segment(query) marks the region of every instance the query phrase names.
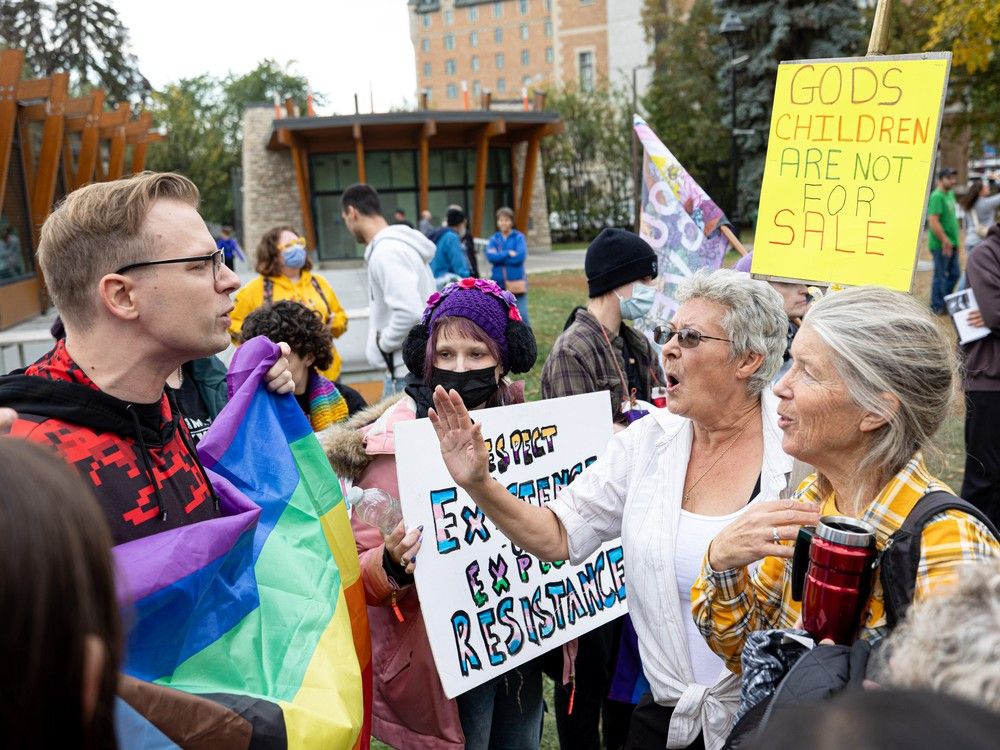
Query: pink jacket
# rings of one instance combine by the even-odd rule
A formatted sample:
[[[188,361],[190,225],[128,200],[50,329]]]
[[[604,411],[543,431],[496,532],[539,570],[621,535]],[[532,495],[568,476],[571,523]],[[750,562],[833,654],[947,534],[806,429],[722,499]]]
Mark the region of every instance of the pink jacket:
[[[465,744],[456,702],[445,697],[433,660],[415,588],[411,585],[399,589],[382,568],[384,544],[379,530],[353,517],[352,524],[360,559],[372,638],[373,662],[373,736],[394,747],[403,748],[460,750]],[[323,435],[324,448],[339,476],[353,479],[355,484],[364,488],[378,487],[398,498],[393,429],[395,422],[415,419],[415,405],[407,395],[372,407],[346,423],[345,429],[331,430]],[[393,591],[403,620],[399,621],[391,605]]]

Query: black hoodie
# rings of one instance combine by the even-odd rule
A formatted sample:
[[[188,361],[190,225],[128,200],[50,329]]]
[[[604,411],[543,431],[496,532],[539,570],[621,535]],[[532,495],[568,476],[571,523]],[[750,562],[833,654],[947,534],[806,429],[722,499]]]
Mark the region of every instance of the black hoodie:
[[[61,340],[54,349],[27,369],[0,378],[0,405],[15,409],[19,416],[10,434],[54,448],[91,485],[107,518],[115,544],[132,540],[219,515],[218,502],[170,395],[164,394],[158,403],[132,404],[103,393],[70,358]]]

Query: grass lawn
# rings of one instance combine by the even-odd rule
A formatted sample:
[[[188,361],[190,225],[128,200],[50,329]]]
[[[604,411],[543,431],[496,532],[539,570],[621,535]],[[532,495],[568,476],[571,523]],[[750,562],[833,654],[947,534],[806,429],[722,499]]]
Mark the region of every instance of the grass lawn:
[[[572,309],[587,302],[587,289],[584,274],[582,270],[532,274],[529,307],[538,345],[538,364],[526,377],[526,396],[528,400],[540,399],[540,378],[542,366]],[[961,390],[957,390],[951,412],[935,439],[927,458],[931,471],[949,484],[954,491],[959,491],[964,470],[964,402],[961,396]],[[541,750],[558,750],[554,718],[547,712],[544,720]],[[929,302],[931,272],[918,272],[914,295],[923,302]],[[958,341],[950,317],[938,317],[938,324]],[[544,694],[550,709],[552,689],[551,681],[546,676]],[[735,262],[737,255],[734,250],[726,259],[727,267]],[[389,747],[374,740],[371,747],[382,749]],[[920,257],[930,259],[925,246]]]

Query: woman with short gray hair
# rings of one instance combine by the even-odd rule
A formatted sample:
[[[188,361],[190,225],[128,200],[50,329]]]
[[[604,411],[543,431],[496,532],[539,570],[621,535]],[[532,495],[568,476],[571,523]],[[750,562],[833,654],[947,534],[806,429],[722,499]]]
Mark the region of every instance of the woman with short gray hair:
[[[783,501],[789,509],[819,509],[822,515],[851,516],[874,528],[879,551],[925,493],[949,490],[924,465],[923,452],[947,415],[958,369],[953,344],[912,296],[876,287],[860,287],[827,295],[811,307],[792,345],[793,366],[775,386],[784,453],[812,465],[817,471],[802,482],[794,499]],[[760,503],[722,530],[710,543],[693,595],[693,616],[711,648],[738,674],[745,637],[754,630],[794,627],[802,605],[792,599],[791,554],[800,523],[777,523],[766,511],[773,503]],[[935,590],[952,585],[962,562],[998,557],[1000,544],[980,521],[959,510],[949,510],[931,519],[922,534],[914,600],[919,603]],[[881,586],[875,582],[858,635],[875,642],[888,630]]]
[[[721,748],[731,727],[738,700],[738,681],[707,647],[690,616],[690,592],[711,537],[758,500],[776,497],[786,486],[793,461],[781,451],[775,397],[765,387],[780,364],[786,343],[787,320],[780,296],[767,283],[727,270],[697,275],[680,286],[681,304],[672,321],[656,329],[668,385],[668,404],[614,436],[603,455],[544,508],[521,502],[491,476],[479,426],[472,423],[457,393],[437,389],[431,418],[440,440],[443,458],[454,479],[513,542],[544,560],[584,561],[603,542],[620,537],[628,570],[628,598],[644,672],[652,688],[633,712],[626,748],[661,748],[668,746]],[[775,524],[814,522],[813,512],[780,509]]]

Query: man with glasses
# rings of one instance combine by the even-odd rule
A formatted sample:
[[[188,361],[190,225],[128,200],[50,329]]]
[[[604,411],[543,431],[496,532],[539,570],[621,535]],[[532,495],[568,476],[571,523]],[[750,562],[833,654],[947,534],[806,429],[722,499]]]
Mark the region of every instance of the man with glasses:
[[[218,499],[201,465],[166,382],[185,362],[218,354],[229,345],[230,294],[239,287],[239,278],[223,264],[223,256],[197,211],[198,189],[182,175],[146,173],[128,179],[91,185],[72,192],[42,225],[38,257],[47,287],[64,323],[67,335],[51,351],[25,370],[0,378],[0,406],[15,408],[19,414],[10,434],[45,444],[57,451],[91,483],[106,516],[116,544],[219,515]],[[294,388],[284,357],[269,371],[269,389],[284,393]]]
[[[645,336],[624,322],[640,318],[649,313],[656,294],[653,282],[657,275],[657,256],[646,241],[629,231],[605,228],[589,246],[584,260],[589,297],[588,306],[576,308],[570,315],[565,329],[556,341],[542,371],[541,388],[544,399],[605,390],[610,393],[615,430],[623,429],[628,421],[632,398],[651,401],[652,387],[666,385],[654,349]],[[604,712],[603,733],[606,747],[623,746],[633,706],[623,695],[616,700],[607,699],[625,617],[581,636],[575,664],[574,711],[570,711],[572,688],[557,679],[553,694],[560,747],[597,747],[600,743],[599,723]],[[625,648],[636,646],[633,636]]]

